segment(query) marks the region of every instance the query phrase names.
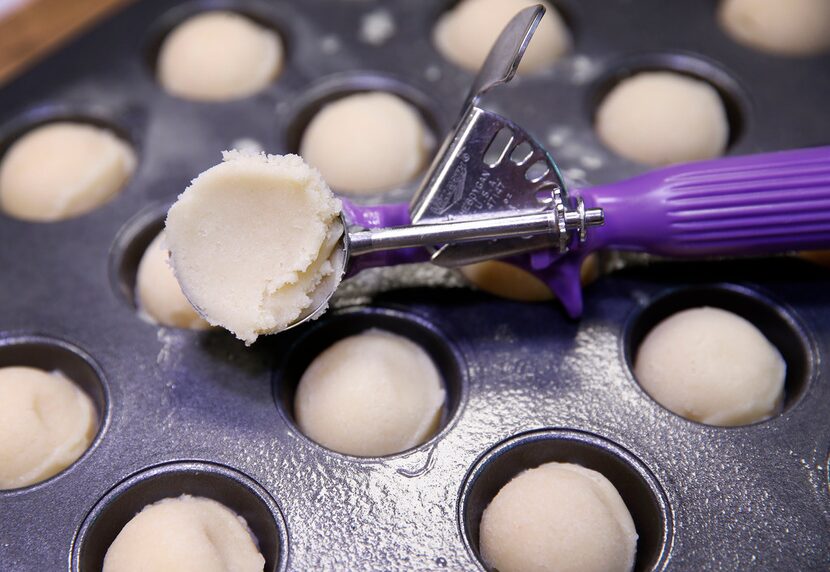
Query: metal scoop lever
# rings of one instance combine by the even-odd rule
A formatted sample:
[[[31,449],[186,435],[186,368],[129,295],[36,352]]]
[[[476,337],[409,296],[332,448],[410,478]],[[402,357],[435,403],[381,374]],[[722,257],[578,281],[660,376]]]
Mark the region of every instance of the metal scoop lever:
[[[507,83],[514,77],[520,61],[545,11],[542,6],[525,8],[512,19],[496,41],[473,85],[458,122],[436,157],[410,207],[411,219],[417,226],[466,221],[483,232],[490,222],[512,217],[520,227],[524,219],[529,227],[544,214],[551,215],[550,231],[518,236],[479,234],[479,240],[446,240],[433,250],[431,262],[443,266],[456,266],[527,252],[550,248],[565,253],[577,235],[580,241],[586,239],[589,227],[603,224],[603,214],[600,208],[586,209],[581,201],[569,197],[557,166],[546,150],[517,124],[483,106],[482,97],[485,93]]]
[[[389,228],[380,228],[348,233],[346,239],[350,256],[357,256],[375,252],[413,247],[429,247],[440,244],[457,244],[491,239],[512,238],[523,238],[527,239],[540,235],[547,237],[558,237],[562,230],[584,232],[586,227],[603,224],[603,212],[599,209],[588,209],[581,208],[577,211],[565,211],[549,210],[537,214],[508,216],[482,220],[465,220],[441,223],[413,225]]]

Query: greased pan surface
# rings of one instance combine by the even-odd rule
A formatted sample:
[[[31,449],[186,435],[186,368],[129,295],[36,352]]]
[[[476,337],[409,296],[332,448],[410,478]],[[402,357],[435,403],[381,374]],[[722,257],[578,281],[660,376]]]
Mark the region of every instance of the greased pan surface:
[[[146,502],[183,493],[210,495],[246,517],[272,570],[478,570],[477,519],[497,489],[523,468],[551,460],[571,460],[602,471],[616,485],[631,511],[640,535],[637,570],[826,570],[830,565],[830,498],[827,473],[830,442],[830,380],[824,364],[830,344],[830,275],[802,261],[782,258],[723,263],[662,263],[610,273],[586,289],[585,317],[570,322],[556,304],[518,304],[460,288],[407,288],[371,295],[367,304],[339,308],[304,328],[264,339],[249,349],[226,333],[159,328],[138,318],[130,296],[138,257],[160,226],[165,208],[196,174],[219,161],[219,151],[251,138],[270,152],[292,152],[313,110],[336,94],[373,88],[391,89],[417,104],[439,135],[451,125],[473,76],[446,63],[430,44],[431,26],[449,2],[319,0],[172,2],[144,0],[111,17],[0,91],[0,154],[25,128],[56,118],[78,118],[109,125],[135,145],[140,165],[124,192],[88,216],[51,224],[25,223],[0,214],[0,366],[14,363],[64,369],[95,398],[102,424],[92,448],[65,472],[34,487],[0,492],[0,570],[95,570],[119,528]],[[516,80],[488,101],[544,141],[574,184],[601,184],[644,170],[605,151],[590,128],[593,108],[613,81],[632,70],[669,67],[703,76],[718,86],[729,107],[735,154],[828,143],[829,56],[800,59],[771,57],[736,45],[715,26],[713,1],[558,1],[576,39],[572,53],[547,74]],[[318,351],[338,338],[371,327],[383,327],[409,336],[429,351],[447,380],[448,410],[441,431],[425,445],[393,457],[363,460],[325,450],[298,432],[289,407],[301,370]],[[748,317],[776,344],[789,363],[784,412],[770,420],[739,428],[712,428],[681,419],[655,403],[637,386],[629,363],[647,328],[677,309],[703,304],[720,306]],[[286,67],[277,81],[258,96],[228,103],[195,103],[167,96],[153,80],[153,60],[165,30],[197,10],[218,7],[239,10],[279,30],[287,45]],[[397,31],[380,47],[363,41],[360,31],[366,15],[382,11],[393,19]],[[373,199],[403,200],[412,188]],[[434,275],[457,286],[458,278]]]

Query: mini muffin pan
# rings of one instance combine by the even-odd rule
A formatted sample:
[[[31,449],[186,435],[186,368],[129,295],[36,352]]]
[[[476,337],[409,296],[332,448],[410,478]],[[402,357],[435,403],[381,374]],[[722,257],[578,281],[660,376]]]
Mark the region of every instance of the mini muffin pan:
[[[340,94],[378,88],[391,90],[414,103],[440,138],[457,114],[473,76],[445,61],[431,44],[431,28],[451,0],[405,1],[142,0],[114,15],[0,91],[0,155],[31,126],[58,119],[74,119],[111,127],[134,146],[140,162],[122,194],[90,214],[57,223],[30,223],[0,215],[0,362],[63,370],[94,398],[100,415],[99,432],[90,450],[61,474],[31,487],[0,492],[0,570],[99,570],[108,545],[131,515],[150,502],[184,493],[215,498],[245,517],[265,557],[267,570],[483,570],[477,544],[479,515],[499,488],[521,470],[549,461],[573,461],[603,472],[616,486],[632,514],[640,537],[636,570],[830,570],[830,497],[827,472],[830,441],[830,377],[824,365],[830,345],[830,274],[795,257],[685,263],[657,262],[608,273],[586,289],[585,315],[569,321],[556,303],[525,304],[502,300],[466,288],[404,287],[416,283],[461,284],[457,275],[428,269],[373,271],[345,284],[336,308],[315,322],[247,347],[221,330],[198,332],[158,327],[140,318],[133,303],[133,283],[140,254],[161,226],[164,211],[194,176],[220,159],[219,152],[243,140],[275,153],[296,150],[301,132],[316,108]],[[603,94],[620,78],[642,69],[675,69],[715,84],[726,103],[732,128],[730,155],[830,143],[830,56],[780,59],[734,44],[716,25],[714,0],[556,0],[574,34],[574,50],[547,73],[518,79],[490,95],[489,104],[521,124],[546,144],[574,185],[606,183],[644,170],[604,149],[591,129],[593,113]],[[357,458],[327,450],[302,435],[292,418],[291,399],[302,370],[322,348],[344,336],[375,327],[407,335],[431,353],[447,384],[447,407],[440,431],[422,446],[385,458]],[[725,308],[750,319],[787,359],[786,399],[780,413],[767,421],[731,429],[686,421],[655,403],[637,384],[630,364],[648,328],[677,310],[704,304]],[[166,95],[154,80],[154,60],[165,33],[187,16],[213,7],[239,11],[281,32],[287,53],[283,74],[259,95],[226,103],[197,103]],[[368,14],[391,16],[396,32],[381,45],[367,43],[360,31]],[[406,198],[411,187],[371,198],[379,202]]]

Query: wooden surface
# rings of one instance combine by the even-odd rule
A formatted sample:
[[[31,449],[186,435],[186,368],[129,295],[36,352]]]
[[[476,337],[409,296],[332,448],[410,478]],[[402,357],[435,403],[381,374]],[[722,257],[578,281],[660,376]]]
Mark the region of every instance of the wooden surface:
[[[67,40],[91,25],[103,16],[133,0],[32,0],[27,4],[0,20],[0,87],[26,68],[51,51],[56,49]]]

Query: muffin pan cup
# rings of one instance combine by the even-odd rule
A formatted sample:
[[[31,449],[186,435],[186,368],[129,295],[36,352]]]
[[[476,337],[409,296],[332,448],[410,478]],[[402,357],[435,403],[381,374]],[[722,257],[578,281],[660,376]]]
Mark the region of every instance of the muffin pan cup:
[[[620,494],[631,515],[638,533],[637,556],[634,566],[635,571],[658,569],[664,566],[670,549],[673,521],[665,494],[650,471],[628,452],[611,442],[589,433],[552,429],[530,432],[508,439],[483,455],[468,476],[459,503],[459,521],[468,548],[482,562],[479,546],[479,524],[484,511],[503,486],[524,471],[548,463],[575,463],[603,474]]]
[[[265,559],[265,572],[272,572],[285,569],[287,537],[282,516],[273,499],[253,481],[239,472],[213,463],[197,462],[174,462],[149,468],[130,477],[112,489],[93,508],[85,519],[73,544],[72,570],[101,570],[107,549],[121,529],[143,508],[166,498],[176,498],[182,495],[208,498],[219,502],[244,518],[259,550]]]
[[[91,449],[60,476],[28,488],[0,492],[0,570],[95,570],[116,527],[143,503],[184,493],[217,494],[238,511],[259,510],[267,526],[248,521],[266,551],[269,570],[482,570],[474,535],[476,486],[487,473],[503,479],[532,465],[583,450],[574,459],[607,471],[642,524],[637,570],[826,570],[830,561],[830,496],[828,476],[830,380],[824,364],[830,343],[830,272],[793,257],[685,263],[657,262],[608,274],[586,288],[584,318],[570,321],[556,303],[521,304],[460,288],[401,288],[408,282],[458,284],[458,277],[427,268],[366,271],[346,287],[356,304],[247,348],[225,332],[161,328],[141,320],[133,306],[129,284],[141,243],[156,232],[162,213],[195,175],[219,161],[220,151],[245,138],[274,153],[291,151],[310,107],[333,91],[386,85],[416,101],[436,129],[445,129],[459,111],[473,76],[443,60],[431,43],[431,27],[450,1],[236,0],[181,2],[143,0],[112,16],[0,90],[0,153],[29,126],[66,117],[104,123],[129,139],[138,153],[138,169],[120,195],[92,213],[56,223],[27,223],[0,214],[0,343],[6,364],[27,363],[27,356],[12,352],[17,342],[57,343],[92,366],[102,428]],[[728,155],[830,143],[830,115],[824,112],[830,91],[829,56],[792,59],[764,55],[734,43],[716,26],[714,2],[559,0],[576,37],[572,51],[547,73],[517,79],[487,101],[544,142],[573,186],[599,185],[644,171],[602,147],[591,127],[599,95],[632,68],[676,67],[714,82],[726,99],[735,131]],[[290,415],[291,367],[320,349],[320,344],[366,327],[388,327],[425,345],[449,377],[447,422],[432,440],[397,456],[363,459],[333,453],[300,434]],[[728,305],[737,300],[791,362],[783,411],[767,421],[735,428],[710,427],[683,419],[659,406],[636,383],[629,364],[645,327],[669,309],[699,302]],[[280,77],[258,95],[226,103],[195,103],[167,95],[153,78],[153,61],[161,36],[182,15],[209,8],[237,9],[277,28],[286,40],[286,62]],[[382,10],[395,21],[396,33],[379,47],[360,39],[365,16]],[[535,443],[533,455],[505,457],[528,442]],[[377,202],[397,200],[410,190],[377,196]],[[105,532],[96,532],[108,514],[118,515]],[[499,459],[511,459],[498,474]]]

